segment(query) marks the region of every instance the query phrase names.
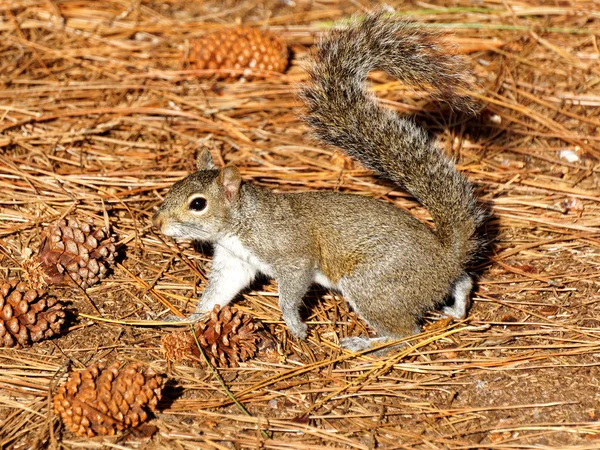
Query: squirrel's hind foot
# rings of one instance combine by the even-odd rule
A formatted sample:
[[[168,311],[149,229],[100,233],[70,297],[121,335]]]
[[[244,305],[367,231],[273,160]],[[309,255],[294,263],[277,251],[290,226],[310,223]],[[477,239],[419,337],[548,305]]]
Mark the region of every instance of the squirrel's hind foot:
[[[366,338],[362,337],[346,337],[341,339],[340,340],[340,346],[345,350],[353,352],[360,352],[379,345],[383,344],[394,339],[387,337]],[[382,350],[387,352],[390,348],[386,348]],[[397,346],[391,347],[391,348],[395,348]],[[380,351],[376,352],[379,353]]]
[[[208,316],[208,313],[194,313],[186,317],[180,317],[172,314],[162,319],[163,321],[168,322],[176,323],[181,322],[192,323],[192,324],[204,319]]]

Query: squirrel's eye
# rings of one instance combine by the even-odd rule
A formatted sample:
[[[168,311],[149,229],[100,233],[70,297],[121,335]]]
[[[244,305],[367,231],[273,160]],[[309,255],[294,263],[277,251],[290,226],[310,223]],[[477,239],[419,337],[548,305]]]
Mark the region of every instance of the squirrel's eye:
[[[189,209],[192,211],[196,212],[200,212],[207,208],[207,201],[205,198],[201,197],[195,197],[189,204]]]

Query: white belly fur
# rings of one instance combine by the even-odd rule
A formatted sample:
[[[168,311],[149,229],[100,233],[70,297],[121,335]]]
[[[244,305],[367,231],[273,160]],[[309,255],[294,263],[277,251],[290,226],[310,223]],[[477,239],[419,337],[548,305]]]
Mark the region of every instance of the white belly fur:
[[[338,283],[333,282],[326,276],[321,272],[317,270],[314,275],[314,282],[319,284],[326,288],[331,289],[339,289]]]
[[[233,256],[243,261],[253,267],[255,270],[268,276],[272,276],[272,271],[270,266],[262,261],[242,244],[238,237],[233,236],[229,236],[219,240],[217,244],[227,251]]]
[[[238,237],[234,236],[229,236],[219,240],[217,246],[228,252],[233,256],[245,262],[261,273],[268,276],[274,276],[270,266],[262,261],[241,243]],[[339,289],[338,283],[333,282],[319,270],[316,270],[314,274],[313,281],[329,289]]]

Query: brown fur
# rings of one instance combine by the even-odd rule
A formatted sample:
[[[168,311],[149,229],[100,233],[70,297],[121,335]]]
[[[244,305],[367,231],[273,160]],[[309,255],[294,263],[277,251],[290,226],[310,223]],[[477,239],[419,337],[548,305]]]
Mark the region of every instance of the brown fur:
[[[458,93],[468,83],[461,61],[443,53],[435,42],[436,36],[419,29],[411,22],[394,22],[376,14],[345,30],[333,32],[321,42],[309,71],[311,82],[303,88],[302,95],[308,107],[307,122],[319,138],[342,149],[366,165],[402,185],[427,207],[435,221],[435,232],[409,214],[386,203],[363,197],[336,193],[278,194],[241,182],[236,168],[215,169],[208,151],[201,152],[198,158],[198,172],[175,184],[153,218],[154,224],[169,236],[205,240],[216,244],[210,281],[198,305],[195,317],[217,304],[224,306],[261,271],[278,281],[283,318],[293,334],[300,338],[306,337],[306,326],[300,319],[298,311],[306,290],[315,281],[342,292],[348,301],[382,336],[378,339],[401,338],[416,331],[418,321],[424,312],[440,305],[449,296],[453,296],[458,306],[448,313],[462,317],[466,310],[471,282],[464,269],[468,259],[478,246],[477,229],[485,217],[474,196],[471,184],[457,172],[452,162],[435,147],[422,128],[379,105],[366,89],[365,82],[369,70],[382,69],[402,79],[432,86],[440,96],[458,108],[470,109],[470,102]],[[360,350],[379,341],[352,337],[342,343],[347,349]],[[202,211],[194,210],[193,204],[203,206]]]

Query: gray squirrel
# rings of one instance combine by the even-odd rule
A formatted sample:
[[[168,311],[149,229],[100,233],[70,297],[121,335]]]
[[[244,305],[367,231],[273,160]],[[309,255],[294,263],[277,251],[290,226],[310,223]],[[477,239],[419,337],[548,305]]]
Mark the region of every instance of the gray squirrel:
[[[212,242],[215,248],[209,282],[198,303],[196,311],[189,319],[199,319],[216,305],[225,306],[260,273],[278,281],[280,308],[285,322],[294,337],[305,340],[308,330],[299,313],[304,295],[313,283],[339,291],[353,308],[379,335],[373,338],[349,337],[341,340],[342,347],[356,352],[418,332],[421,316],[453,297],[454,305],[443,308],[445,313],[456,318],[466,317],[473,280],[464,268],[482,246],[478,230],[487,217],[478,203],[471,184],[456,169],[452,161],[439,150],[422,127],[382,106],[368,90],[366,79],[371,70],[381,70],[401,80],[433,88],[436,96],[457,109],[472,112],[472,103],[463,93],[469,89],[469,75],[460,58],[446,54],[437,41],[439,37],[409,21],[395,21],[375,12],[343,29],[331,31],[320,42],[308,69],[309,80],[301,89],[300,95],[307,107],[305,121],[320,141],[340,148],[365,166],[403,187],[423,204],[432,216],[435,226],[433,230],[406,212],[384,202],[362,196],[330,192],[277,193],[242,181],[238,167],[215,168],[209,151],[205,149],[197,156],[197,172],[174,184],[152,219],[154,225],[166,236]]]

